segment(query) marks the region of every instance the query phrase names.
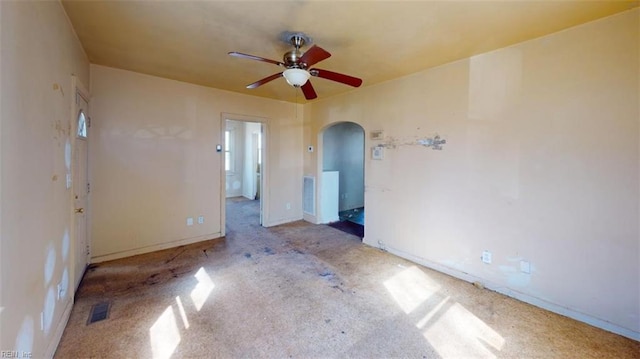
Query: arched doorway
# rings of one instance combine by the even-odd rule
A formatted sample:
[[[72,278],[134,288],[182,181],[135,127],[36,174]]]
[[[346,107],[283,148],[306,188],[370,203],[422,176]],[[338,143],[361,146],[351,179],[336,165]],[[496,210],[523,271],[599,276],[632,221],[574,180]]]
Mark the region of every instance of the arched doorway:
[[[350,122],[343,122],[332,125],[324,130],[322,136],[322,186],[321,201],[322,221],[335,227],[363,238],[364,234],[364,139],[364,130],[360,125]]]

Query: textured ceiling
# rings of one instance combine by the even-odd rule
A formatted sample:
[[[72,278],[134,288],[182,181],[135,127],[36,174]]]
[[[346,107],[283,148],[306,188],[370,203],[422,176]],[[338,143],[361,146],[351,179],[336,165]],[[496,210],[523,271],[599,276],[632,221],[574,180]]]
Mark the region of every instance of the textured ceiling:
[[[62,0],[63,4],[91,63],[113,67],[241,93],[288,101],[306,102],[301,92],[286,84],[285,79],[278,79],[253,90],[245,89],[246,85],[282,70],[273,64],[230,57],[227,52],[238,51],[279,61],[291,47],[280,40],[280,34],[286,31],[304,32],[310,36],[315,44],[330,52],[333,56],[314,67],[343,73],[362,78],[366,87],[428,68],[541,36],[639,6],[637,1],[390,1],[73,1]],[[350,87],[323,79],[311,78],[319,99],[352,90]]]

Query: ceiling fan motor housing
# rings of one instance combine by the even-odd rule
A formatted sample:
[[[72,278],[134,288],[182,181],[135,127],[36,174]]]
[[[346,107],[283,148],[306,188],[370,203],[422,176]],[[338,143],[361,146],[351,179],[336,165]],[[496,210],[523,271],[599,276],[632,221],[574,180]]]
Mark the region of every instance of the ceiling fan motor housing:
[[[300,60],[303,54],[300,50],[301,47],[305,45],[305,43],[310,43],[310,38],[306,34],[302,33],[289,33],[286,35],[289,43],[294,46],[294,50],[287,52],[283,57],[283,62],[287,68],[306,68],[306,64],[302,64]]]
[[[293,50],[288,52],[284,54],[283,61],[284,63],[287,68],[304,68],[302,63],[300,61],[301,56],[302,58],[302,54],[299,49],[297,49],[297,48]]]

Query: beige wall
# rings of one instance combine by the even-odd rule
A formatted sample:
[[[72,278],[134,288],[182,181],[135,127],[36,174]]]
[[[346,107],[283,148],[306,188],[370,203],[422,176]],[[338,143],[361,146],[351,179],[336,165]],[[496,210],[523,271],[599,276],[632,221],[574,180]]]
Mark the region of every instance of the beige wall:
[[[91,65],[91,104],[92,124],[89,147],[92,184],[92,224],[91,237],[94,262],[220,236],[222,231],[221,214],[221,167],[222,153],[216,153],[215,146],[222,143],[221,113],[241,114],[229,116],[238,119],[253,118],[267,123],[265,182],[267,187],[263,199],[265,204],[264,223],[269,226],[302,218],[301,202],[302,182],[302,116],[296,117],[296,104],[243,95],[96,65]],[[186,217],[205,216],[205,224],[186,226]]]
[[[65,296],[57,299],[57,284],[64,282],[65,274],[69,284],[73,271],[73,246],[70,242],[71,224],[71,193],[66,188],[65,178],[71,167],[64,150],[72,143],[71,128],[73,91],[71,85],[71,75],[75,73],[86,86],[89,82],[89,63],[59,2],[18,2],[0,1],[1,51],[0,55],[1,129],[1,212],[2,224],[0,236],[1,257],[0,262],[1,281],[0,308],[0,349],[32,352],[34,359],[53,354],[69,314],[72,301],[72,292],[69,287]],[[44,319],[44,331],[40,326],[41,312]]]
[[[639,191],[638,17],[638,9],[534,40],[335,97],[310,103],[306,109],[304,143],[316,146],[322,129],[334,122],[353,121],[366,128],[365,198],[366,216],[365,242],[465,279],[483,281],[488,287],[558,312],[640,340]],[[438,134],[448,141],[441,152],[420,145],[415,141]],[[316,153],[305,155],[305,174],[318,174]],[[387,146],[384,161],[371,161],[370,147],[379,144]],[[479,260],[483,250],[491,250],[494,262],[486,265]],[[369,131],[384,130],[385,141],[371,141]],[[523,259],[531,263],[531,274],[522,273],[519,265]]]
[[[92,65],[91,70],[90,168],[92,183],[92,255],[102,260],[217,236],[223,232],[220,159],[214,145],[221,142],[221,113],[239,114],[240,119],[259,119],[267,122],[265,178],[266,225],[301,219],[302,173],[317,175],[320,130],[333,122],[354,121],[365,127],[367,154],[365,166],[367,221],[366,242],[468,280],[480,280],[492,288],[639,340],[640,133],[638,9],[570,30],[304,106],[258,98]],[[64,181],[69,166],[64,151],[72,141],[71,73],[89,86],[89,64],[59,2],[0,2],[0,161],[1,226],[0,231],[0,349],[32,351],[35,358],[53,354],[71,306],[71,294],[57,300],[56,287],[67,273],[73,273],[71,195]],[[415,145],[415,139],[439,133],[448,142],[441,152]],[[384,161],[370,161],[368,149],[375,144],[388,144]],[[388,139],[375,143],[368,138],[370,130],[384,130]],[[185,226],[186,216],[205,215],[204,225]],[[484,249],[493,251],[493,264],[482,264],[478,258]],[[532,262],[532,274],[519,273],[520,259]],[[315,145],[315,153],[306,153],[306,145]],[[44,316],[44,330],[40,329],[40,314]]]

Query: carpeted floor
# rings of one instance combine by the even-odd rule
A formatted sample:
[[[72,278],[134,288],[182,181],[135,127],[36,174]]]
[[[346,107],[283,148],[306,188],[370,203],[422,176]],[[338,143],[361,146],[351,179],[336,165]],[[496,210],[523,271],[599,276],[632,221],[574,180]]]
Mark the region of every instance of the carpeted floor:
[[[153,253],[95,265],[88,270],[77,294],[76,303],[56,354],[57,358],[451,358],[640,358],[640,343],[601,330],[474,286],[362,244],[358,238],[327,226],[298,222],[271,228],[259,227],[257,201],[231,200],[227,209],[227,237]],[[87,325],[91,306],[105,300],[111,303],[108,319]]]

